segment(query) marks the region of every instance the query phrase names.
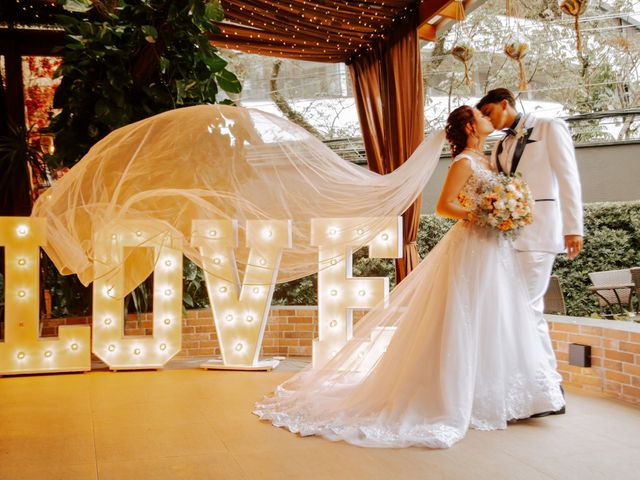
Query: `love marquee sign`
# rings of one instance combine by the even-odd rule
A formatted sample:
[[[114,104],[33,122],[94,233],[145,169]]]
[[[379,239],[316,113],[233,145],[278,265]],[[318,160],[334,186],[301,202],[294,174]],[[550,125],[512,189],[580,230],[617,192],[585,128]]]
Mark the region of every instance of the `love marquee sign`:
[[[94,235],[94,269],[92,326],[60,326],[58,338],[39,338],[39,249],[46,244],[46,226],[44,218],[24,217],[0,217],[0,244],[5,250],[5,323],[4,342],[0,342],[0,375],[84,371],[90,370],[92,352],[114,370],[160,368],[181,350],[182,304],[182,238],[173,238],[160,222],[120,221]],[[248,220],[245,226],[249,256],[244,278],[240,281],[234,254],[238,241],[238,223],[232,220],[193,220],[191,242],[201,253],[213,317],[222,355],[221,368],[240,369],[263,369],[270,366],[258,360],[282,253],[292,246],[292,224],[290,220]],[[352,337],[352,308],[371,308],[388,297],[388,278],[352,277],[352,249],[366,241],[371,258],[400,258],[402,254],[402,217],[366,218],[312,219],[311,224],[311,243],[318,248],[318,337],[313,344],[313,366],[321,366]],[[136,337],[124,335],[124,300],[118,292],[123,288],[125,271],[122,267],[115,275],[105,275],[123,262],[126,248],[134,248],[142,244],[155,250],[153,301],[153,335]],[[368,224],[380,225],[375,233],[361,226]]]

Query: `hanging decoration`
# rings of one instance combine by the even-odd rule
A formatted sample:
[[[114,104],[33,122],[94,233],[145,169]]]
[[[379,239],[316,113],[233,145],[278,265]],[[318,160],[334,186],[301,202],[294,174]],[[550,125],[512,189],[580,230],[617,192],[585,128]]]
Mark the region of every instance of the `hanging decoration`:
[[[507,29],[512,32],[504,46],[504,51],[505,55],[518,63],[519,71],[519,82],[518,89],[521,91],[526,90],[528,86],[523,60],[527,53],[529,46],[520,31],[520,25],[518,21],[518,15],[515,6],[508,0],[506,2],[506,13]],[[512,26],[512,18],[513,20],[513,29]]]
[[[580,16],[584,13],[588,4],[588,0],[561,0],[560,5],[560,9],[565,13],[574,17],[575,22],[576,40],[576,50],[579,55],[582,49],[581,37],[579,20]]]
[[[463,63],[465,70],[465,82],[470,88],[472,84],[469,63],[473,56],[474,52],[474,48],[467,43],[459,40],[464,35],[462,24],[465,18],[465,13],[463,0],[454,0],[454,19],[457,23],[455,34],[454,45],[451,51],[452,56]]]
[[[526,55],[528,49],[528,45],[525,41],[514,40],[507,43],[504,47],[505,54],[510,58],[518,62],[519,68],[519,84],[518,89],[521,91],[527,89],[528,85],[524,68],[523,59]]]
[[[472,83],[470,75],[469,62],[472,58],[475,50],[471,46],[458,44],[459,45],[454,46],[451,53],[454,57],[462,62],[464,66],[465,70],[465,80],[466,84],[470,87]]]

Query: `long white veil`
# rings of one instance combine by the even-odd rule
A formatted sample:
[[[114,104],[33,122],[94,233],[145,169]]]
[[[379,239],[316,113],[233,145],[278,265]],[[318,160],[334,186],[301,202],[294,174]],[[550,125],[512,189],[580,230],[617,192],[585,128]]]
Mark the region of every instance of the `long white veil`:
[[[47,220],[47,245],[44,249],[62,274],[76,273],[85,286],[94,280],[92,234],[113,222],[121,220],[159,220],[173,236],[181,237],[185,255],[202,268],[203,264],[199,251],[190,245],[192,221],[204,219],[236,219],[240,228],[238,245],[244,245],[244,219],[291,219],[293,223],[293,249],[284,250],[277,281],[284,282],[310,274],[318,270],[317,249],[310,245],[310,218],[399,216],[404,212],[421,192],[434,171],[441,153],[444,136],[441,131],[428,137],[405,164],[391,174],[380,175],[343,160],[325,145],[302,128],[284,119],[258,110],[219,105],[204,105],[172,110],[118,129],[96,144],[81,161],[39,199],[33,209],[33,215]],[[130,292],[152,272],[156,259],[153,255],[127,254],[123,264],[127,271],[123,294]],[[241,275],[247,262],[247,248],[241,246],[235,253]],[[375,219],[365,226],[372,231],[376,230]]]

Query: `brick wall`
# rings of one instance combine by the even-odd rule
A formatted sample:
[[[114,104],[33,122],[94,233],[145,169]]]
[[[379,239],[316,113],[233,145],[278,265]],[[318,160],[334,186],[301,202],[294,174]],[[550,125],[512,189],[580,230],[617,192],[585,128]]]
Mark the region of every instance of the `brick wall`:
[[[553,347],[558,361],[558,370],[562,375],[565,384],[587,391],[603,392],[608,395],[636,404],[640,404],[640,325],[630,322],[581,318],[548,316]],[[591,345],[592,367],[588,368],[572,366],[568,364],[569,343]]]
[[[558,369],[566,384],[586,391],[603,392],[608,395],[640,405],[640,324],[629,322],[570,317],[548,316],[552,342],[558,361]],[[317,337],[317,307],[287,307],[275,306],[270,311],[261,352],[262,356],[310,357],[312,352],[312,339]],[[184,357],[211,357],[220,355],[217,338],[211,313],[209,309],[188,311],[183,318],[182,350],[177,356]],[[568,351],[570,342],[592,346],[592,368],[583,368],[568,365]],[[131,314],[126,321],[125,335],[150,335],[152,331],[151,314],[139,317]],[[42,336],[55,336],[59,325],[90,324],[90,317],[61,319],[45,319],[42,324]],[[356,310],[353,315],[356,320],[364,313]]]

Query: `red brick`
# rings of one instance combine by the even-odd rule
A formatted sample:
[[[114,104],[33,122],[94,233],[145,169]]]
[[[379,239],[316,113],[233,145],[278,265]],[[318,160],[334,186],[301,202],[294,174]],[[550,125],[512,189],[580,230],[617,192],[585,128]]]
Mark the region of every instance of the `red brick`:
[[[618,383],[609,382],[607,383],[606,383],[604,387],[604,391],[614,393],[621,393],[622,391],[622,385]]]
[[[561,331],[565,332],[578,333],[580,325],[572,324],[556,323],[555,328],[554,326],[554,331]]]
[[[288,352],[289,355],[294,356],[311,356],[311,347],[289,347]]]
[[[619,340],[603,338],[603,341],[602,346],[607,349],[618,350],[619,348]]]
[[[634,357],[632,353],[622,352],[614,350],[605,350],[605,357],[609,359],[615,360],[619,360],[623,362],[630,363],[634,363]]]
[[[640,398],[640,388],[633,387],[629,386],[623,386],[623,394],[632,397],[636,398]]]
[[[551,339],[566,342],[568,339],[568,332],[552,331],[550,334]]]
[[[603,328],[601,327],[597,327],[585,325],[581,325],[580,328],[580,332],[581,334],[597,336],[602,336],[603,334]]]
[[[293,332],[285,332],[284,334],[284,338],[296,338],[301,339],[308,338],[312,338],[313,334],[312,332],[305,332],[295,331]]]
[[[592,347],[591,352],[592,358],[595,357],[602,357],[604,354],[604,349],[600,347]]]
[[[634,376],[640,377],[640,365],[623,364],[625,365],[622,366],[622,371],[631,375]]]
[[[617,361],[613,360],[607,360],[605,359],[604,363],[604,367],[608,370],[613,370],[619,372],[623,371],[622,370],[622,362]],[[625,366],[627,365],[626,363]]]
[[[297,323],[306,324],[312,324],[310,317],[292,316],[288,317],[288,323],[293,324]]]
[[[629,341],[636,343],[640,343],[640,333],[629,332]]]
[[[638,353],[640,353],[640,344],[634,343],[624,342],[620,342],[620,345],[619,350],[627,352]]]
[[[569,337],[569,342],[572,343],[595,346],[600,346],[602,341],[603,340],[599,337],[590,336],[586,335],[570,334]]]
[[[312,317],[317,315],[317,309],[298,309],[296,310],[295,311],[295,315],[301,317]]]
[[[195,329],[195,333],[213,333],[215,330],[215,326],[211,325],[206,325],[208,326],[201,325],[203,326],[196,326]]]
[[[603,362],[602,358],[594,356],[593,356],[591,360],[591,363],[592,367],[602,367]]]
[[[558,361],[567,362],[568,362],[568,352],[556,351],[556,358]]]
[[[600,385],[603,383],[599,377],[595,376],[583,375],[572,373],[571,377],[572,383],[576,384],[595,385]]]
[[[615,339],[627,341],[629,340],[629,332],[617,330],[609,329],[605,329],[604,332],[604,337],[612,339]]]
[[[631,384],[631,377],[622,373],[611,371],[605,371],[605,377],[607,380],[611,380],[622,384]]]
[[[295,331],[309,331],[311,332],[316,330],[315,325],[311,324],[297,324],[293,326],[295,327]]]

